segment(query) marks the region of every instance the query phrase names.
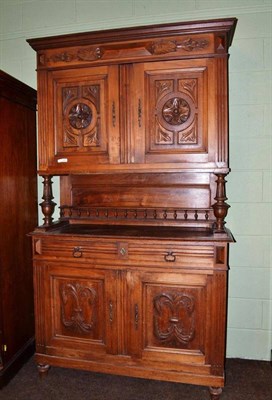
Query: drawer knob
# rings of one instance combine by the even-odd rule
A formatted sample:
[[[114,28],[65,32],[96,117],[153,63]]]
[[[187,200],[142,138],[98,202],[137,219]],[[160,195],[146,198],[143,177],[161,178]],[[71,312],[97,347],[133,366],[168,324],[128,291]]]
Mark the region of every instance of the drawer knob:
[[[172,253],[174,252],[168,252],[164,257],[165,261],[168,262],[175,262],[176,260],[176,256]]]
[[[81,247],[75,247],[73,250],[73,257],[76,258],[81,258],[83,253],[82,254],[82,250]]]

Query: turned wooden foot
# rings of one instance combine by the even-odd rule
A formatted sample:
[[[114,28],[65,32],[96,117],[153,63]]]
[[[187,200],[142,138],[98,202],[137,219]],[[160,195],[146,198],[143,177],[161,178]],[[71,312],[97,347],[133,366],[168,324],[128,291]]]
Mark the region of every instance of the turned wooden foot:
[[[220,396],[222,392],[222,388],[218,387],[211,387],[209,388],[210,394],[210,399],[213,400],[219,400]]]
[[[39,377],[42,378],[46,377],[48,373],[50,366],[46,364],[37,364],[37,368],[39,373]]]

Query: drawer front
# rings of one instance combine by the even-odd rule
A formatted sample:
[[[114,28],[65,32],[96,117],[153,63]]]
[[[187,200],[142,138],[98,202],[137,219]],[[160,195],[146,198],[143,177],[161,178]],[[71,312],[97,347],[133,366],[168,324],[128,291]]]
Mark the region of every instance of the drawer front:
[[[140,246],[135,243],[129,243],[128,256],[130,262],[135,263],[140,262],[144,264],[148,264],[154,266],[161,266],[171,269],[177,267],[188,268],[212,268],[214,264],[214,245],[199,245],[180,243],[168,241],[164,242],[155,241],[151,244],[147,243],[142,243]]]
[[[54,237],[44,238],[34,239],[33,244],[33,252],[35,258],[40,256],[48,258],[52,258],[57,259],[57,258],[72,259],[79,259],[84,258],[91,259],[99,257],[102,259],[111,259],[116,256],[117,252],[116,248],[116,244],[114,241],[96,240],[82,240],[81,238],[68,240],[62,239],[54,239]]]
[[[142,239],[131,239],[123,240],[108,238],[90,238],[86,240],[81,238],[69,239],[62,239],[50,237],[44,238],[33,238],[33,255],[35,259],[41,258],[70,260],[77,261],[84,260],[92,264],[97,265],[139,266],[171,268],[191,268],[195,269],[210,268],[214,267],[214,257],[215,251],[213,245],[189,244],[172,241],[166,241]]]

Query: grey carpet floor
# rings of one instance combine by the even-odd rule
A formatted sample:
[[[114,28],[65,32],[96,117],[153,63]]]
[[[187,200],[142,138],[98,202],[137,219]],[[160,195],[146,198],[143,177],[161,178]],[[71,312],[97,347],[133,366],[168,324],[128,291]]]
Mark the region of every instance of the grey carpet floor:
[[[11,381],[0,392],[0,400],[209,400],[210,398],[207,387],[189,385],[109,375],[55,367],[51,368],[47,377],[39,379],[34,360],[32,357]],[[272,368],[269,362],[234,359],[228,359],[226,365],[226,385],[221,396],[220,400],[272,400]]]

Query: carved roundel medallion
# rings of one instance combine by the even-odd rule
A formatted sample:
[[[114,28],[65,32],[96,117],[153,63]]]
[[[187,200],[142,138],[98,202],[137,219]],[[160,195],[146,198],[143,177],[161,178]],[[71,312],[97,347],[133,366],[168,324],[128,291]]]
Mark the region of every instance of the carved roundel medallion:
[[[174,97],[166,101],[162,108],[162,114],[163,118],[168,124],[173,125],[180,125],[186,122],[190,116],[191,109],[187,101],[184,99],[180,97]]]
[[[84,129],[88,127],[91,123],[93,117],[91,108],[86,104],[81,102],[73,105],[70,109],[68,113],[68,117],[70,125],[75,129]]]

